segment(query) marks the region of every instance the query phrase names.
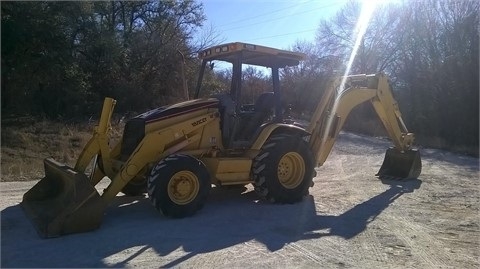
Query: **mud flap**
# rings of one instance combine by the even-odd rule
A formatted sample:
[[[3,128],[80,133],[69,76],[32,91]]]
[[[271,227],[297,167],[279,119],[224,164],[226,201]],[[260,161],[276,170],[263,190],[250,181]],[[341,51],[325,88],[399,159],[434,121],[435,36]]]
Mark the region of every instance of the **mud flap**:
[[[101,223],[103,213],[106,206],[96,189],[91,185],[89,180],[84,173],[74,171],[73,169],[61,163],[57,162],[51,158],[44,159],[45,173],[45,177],[24,194],[21,206],[24,210],[27,216],[32,222],[40,236],[44,238],[56,237],[66,234],[85,232],[93,230],[99,227]]]
[[[380,169],[376,175],[381,179],[416,179],[420,175],[422,167],[420,154],[418,150],[410,150],[403,152],[400,151],[395,148],[389,148],[386,153],[383,163]]]

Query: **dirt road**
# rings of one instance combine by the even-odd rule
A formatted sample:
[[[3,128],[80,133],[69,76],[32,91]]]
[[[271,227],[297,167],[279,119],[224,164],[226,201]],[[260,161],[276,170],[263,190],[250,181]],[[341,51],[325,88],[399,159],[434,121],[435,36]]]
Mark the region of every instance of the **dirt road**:
[[[165,267],[188,268],[435,268],[480,268],[479,165],[478,159],[466,157],[439,150],[422,149],[423,171],[419,180],[402,182],[394,181],[381,181],[374,177],[381,164],[385,150],[390,144],[385,140],[342,133],[331,155],[323,167],[318,168],[314,187],[310,189],[310,195],[300,203],[292,205],[274,205],[259,201],[250,186],[245,192],[213,188],[207,204],[196,216],[184,219],[168,219],[159,215],[145,198],[118,197],[106,212],[100,229],[88,233],[71,235],[53,239],[40,239],[19,206],[22,196],[35,182],[1,182],[1,267],[129,267],[152,268]]]

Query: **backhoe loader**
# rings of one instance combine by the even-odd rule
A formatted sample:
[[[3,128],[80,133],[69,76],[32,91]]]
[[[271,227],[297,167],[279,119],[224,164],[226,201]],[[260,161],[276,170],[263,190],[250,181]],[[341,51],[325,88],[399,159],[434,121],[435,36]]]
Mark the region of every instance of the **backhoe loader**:
[[[198,53],[202,62],[194,99],[154,109],[132,118],[126,122],[121,140],[115,145],[110,145],[111,126],[110,121],[116,101],[111,98],[105,98],[99,122],[73,168],[49,158],[44,160],[45,177],[24,194],[21,205],[41,237],[56,237],[66,234],[90,231],[99,227],[106,207],[121,192],[130,195],[138,195],[146,192],[153,206],[164,215],[176,218],[191,216],[204,205],[212,185],[221,186],[253,184],[256,194],[269,201],[279,203],[294,203],[306,196],[316,174],[315,167],[324,164],[349,113],[356,105],[370,101],[394,144],[387,150],[384,161],[376,176],[403,179],[419,177],[421,169],[420,153],[412,148],[415,136],[408,131],[403,121],[386,76],[382,74],[345,76],[333,79],[317,107],[307,128],[303,128],[284,118],[279,73],[280,68],[297,65],[305,58],[304,54],[256,45],[236,42],[212,47]],[[245,106],[241,104],[242,88],[242,69],[244,65],[262,66],[271,69],[272,90],[261,94],[251,106]],[[214,60],[232,64],[232,74],[230,91],[207,98],[200,98],[204,73]],[[110,180],[108,187],[101,192],[94,187],[101,179]],[[87,174],[87,168],[93,163],[93,171]]]

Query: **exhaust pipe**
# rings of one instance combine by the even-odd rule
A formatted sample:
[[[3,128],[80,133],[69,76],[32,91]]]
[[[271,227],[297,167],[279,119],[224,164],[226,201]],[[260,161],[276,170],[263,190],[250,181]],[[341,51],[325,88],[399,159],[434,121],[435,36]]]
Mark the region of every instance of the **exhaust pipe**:
[[[44,159],[45,173],[45,177],[24,194],[23,199],[20,205],[35,227],[39,235],[44,238],[56,237],[67,234],[85,232],[96,229],[101,225],[102,216],[106,206],[96,189],[91,184],[87,176],[83,173],[75,171],[66,165],[58,162],[51,158]]]

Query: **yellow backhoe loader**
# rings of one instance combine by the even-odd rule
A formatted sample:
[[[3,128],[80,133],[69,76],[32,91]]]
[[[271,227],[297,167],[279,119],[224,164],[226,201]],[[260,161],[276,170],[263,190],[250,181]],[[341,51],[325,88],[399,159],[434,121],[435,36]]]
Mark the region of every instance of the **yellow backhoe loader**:
[[[116,101],[106,97],[98,125],[73,168],[49,158],[45,159],[45,177],[24,194],[21,206],[42,237],[55,237],[66,234],[90,231],[99,227],[106,208],[120,191],[128,195],[137,195],[147,192],[153,206],[164,215],[179,218],[192,215],[203,206],[212,185],[220,186],[252,184],[260,197],[276,203],[293,203],[301,200],[307,193],[316,174],[315,167],[324,163],[349,112],[357,105],[364,102],[371,102],[385,127],[394,145],[387,153],[377,176],[405,179],[418,177],[421,170],[420,153],[412,148],[414,135],[408,132],[392,94],[387,77],[381,74],[341,77],[332,81],[318,105],[308,128],[302,128],[283,118],[279,73],[279,68],[298,65],[304,58],[305,54],[243,43],[229,43],[204,50],[199,55],[202,62],[194,99],[148,111],[129,120],[124,127],[122,139],[115,145],[110,145],[111,118]],[[264,66],[271,69],[273,91],[260,94],[253,105],[242,106],[242,65]],[[199,98],[204,72],[212,61],[222,61],[232,64],[231,91],[208,98]],[[111,181],[108,186],[101,194],[95,189],[96,184],[106,177]],[[95,164],[92,172],[87,174],[86,170],[90,163]]]

